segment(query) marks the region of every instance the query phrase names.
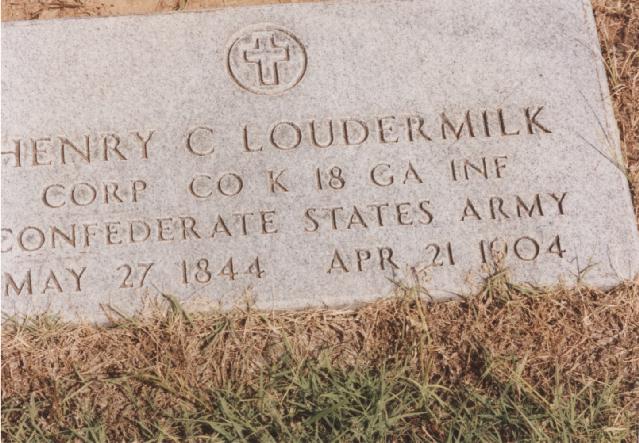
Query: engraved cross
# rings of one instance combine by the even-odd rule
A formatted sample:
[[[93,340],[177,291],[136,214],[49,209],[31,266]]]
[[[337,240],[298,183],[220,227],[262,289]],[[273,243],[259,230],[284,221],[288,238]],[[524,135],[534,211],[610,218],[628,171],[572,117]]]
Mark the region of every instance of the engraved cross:
[[[251,36],[255,39],[252,49],[244,51],[244,60],[248,63],[253,63],[257,65],[257,70],[259,81],[261,85],[279,85],[279,81],[278,62],[289,61],[289,46],[283,47],[276,46],[274,33],[270,32],[256,32]]]

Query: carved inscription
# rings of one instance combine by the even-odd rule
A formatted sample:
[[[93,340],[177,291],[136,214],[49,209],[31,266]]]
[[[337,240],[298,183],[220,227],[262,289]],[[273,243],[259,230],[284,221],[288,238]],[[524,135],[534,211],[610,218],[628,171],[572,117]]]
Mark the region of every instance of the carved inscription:
[[[114,133],[88,134],[72,137],[57,135],[26,137],[10,137],[7,143],[3,143],[1,154],[3,166],[11,166],[17,168],[28,168],[43,167],[54,168],[62,166],[83,165],[92,165],[102,162],[113,162],[147,160],[149,156],[149,145],[155,131],[137,131],[130,133]]]
[[[361,274],[395,275],[407,267],[424,266],[432,270],[458,267],[465,262],[482,266],[499,257],[526,263],[542,260],[563,260],[567,253],[559,232],[548,240],[527,229],[515,229],[519,234],[493,238],[477,237],[470,249],[457,238],[427,241],[440,226],[473,226],[479,223],[507,224],[515,220],[556,220],[571,212],[571,191],[560,189],[536,192],[529,189],[509,190],[490,187],[490,191],[468,194],[484,183],[506,183],[517,170],[517,150],[507,143],[519,137],[548,137],[554,132],[542,104],[430,114],[400,113],[394,115],[324,118],[306,120],[280,119],[267,126],[250,123],[240,124],[231,147],[220,144],[218,136],[228,129],[209,124],[187,128],[180,134],[165,134],[159,129],[65,135],[31,134],[7,137],[2,146],[3,170],[8,173],[29,174],[48,167],[63,172],[68,167],[91,168],[106,164],[153,164],[168,140],[176,140],[179,148],[174,154],[202,162],[197,172],[178,173],[167,182],[154,181],[132,168],[129,177],[111,181],[92,174],[75,180],[52,174],[34,192],[33,210],[63,215],[54,222],[12,220],[2,226],[1,251],[6,260],[26,259],[20,271],[4,272],[2,292],[5,297],[83,293],[96,281],[107,279],[113,290],[127,291],[146,288],[159,278],[167,278],[191,289],[224,282],[248,286],[273,277],[278,257],[265,255],[249,246],[274,239],[283,243],[293,234],[318,243],[321,253],[309,263],[309,272],[320,272],[332,278]],[[279,68],[304,53],[293,38],[277,29],[250,30],[233,44],[233,64],[243,62],[249,67],[257,86],[272,92],[285,83],[300,80]],[[150,246],[170,247],[180,244],[213,248],[214,253],[173,257],[170,261],[154,254],[136,255],[136,260],[123,260],[106,270],[83,262],[82,256],[110,249],[145,250]],[[421,240],[420,265],[407,258],[401,244],[362,241],[352,247],[331,247],[325,240],[333,235],[370,235],[383,239],[387,232],[408,233]],[[317,163],[282,167],[277,162],[251,169],[218,165],[219,157],[292,156],[299,150],[316,150]],[[391,155],[379,150],[378,160],[359,165],[343,161],[324,161],[321,156],[333,149],[369,149],[373,146],[384,147]],[[506,142],[500,153],[447,154],[448,147],[467,141],[488,141],[495,138]],[[171,190],[191,205],[192,213],[182,210],[154,210],[165,192]],[[32,267],[28,260],[48,255],[77,258],[73,266]],[[439,205],[433,186],[458,187],[446,212]],[[436,162],[417,154],[400,155],[402,148],[416,145],[445,154]],[[275,200],[249,206],[242,203],[255,193]],[[248,245],[250,249],[238,254],[227,254],[229,244]],[[402,190],[410,190],[410,198],[397,197]],[[343,202],[340,195],[362,194]]]
[[[305,121],[279,120],[267,127],[250,124],[243,125],[243,143],[245,152],[290,151],[306,148],[322,150],[330,148],[361,147],[372,144],[396,145],[401,144],[417,144],[432,145],[444,141],[449,143],[461,140],[521,137],[551,134],[551,130],[543,120],[544,106],[532,106],[508,111],[500,108],[493,110],[467,110],[463,112],[442,112],[437,115],[406,114],[320,119]],[[509,131],[505,127],[504,118],[509,118]]]
[[[244,90],[258,94],[274,95],[282,93],[292,88],[300,82],[306,71],[307,57],[305,47],[298,38],[288,31],[273,25],[258,25],[243,29],[233,41],[228,51],[227,64],[230,75],[235,82]]]

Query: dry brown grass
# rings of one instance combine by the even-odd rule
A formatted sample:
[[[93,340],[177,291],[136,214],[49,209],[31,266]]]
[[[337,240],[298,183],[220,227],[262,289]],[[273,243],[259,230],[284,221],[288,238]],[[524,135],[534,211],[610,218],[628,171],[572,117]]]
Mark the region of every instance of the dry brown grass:
[[[306,312],[270,314],[247,310],[189,317],[173,304],[168,313],[121,321],[107,328],[63,323],[44,318],[23,322],[7,322],[3,330],[2,391],[5,403],[4,414],[5,436],[28,435],[20,428],[39,429],[43,436],[70,436],[69,429],[86,427],[87,415],[98,418],[110,440],[143,439],[146,435],[140,423],[163,423],[162,433],[182,439],[192,434],[174,422],[177,410],[194,422],[193,414],[221,415],[216,399],[220,392],[246,392],[233,401],[249,403],[265,392],[267,397],[281,396],[273,410],[290,410],[303,400],[286,398],[305,384],[307,374],[341,377],[364,370],[365,381],[382,368],[399,372],[427,387],[444,386],[428,395],[438,396],[444,405],[429,417],[420,405],[415,412],[424,414],[426,420],[392,429],[393,434],[439,441],[461,432],[453,409],[472,417],[477,406],[466,405],[469,386],[492,404],[485,413],[495,414],[506,399],[534,409],[546,421],[566,421],[573,441],[591,441],[599,430],[608,441],[619,441],[630,436],[639,415],[639,285],[628,285],[606,292],[585,289],[538,292],[510,285],[503,274],[489,279],[481,295],[463,302],[436,304],[422,302],[409,290],[395,298],[347,312],[321,310]],[[587,405],[602,401],[604,408],[595,410],[585,431],[574,417],[556,418],[568,408],[557,399],[569,402],[584,390],[588,393]],[[489,435],[516,441],[538,428],[550,441],[562,435],[538,423],[521,433],[514,430],[520,421],[511,418],[511,426]],[[264,386],[263,379],[288,370],[283,386]],[[583,404],[576,404],[574,416],[588,415]],[[280,435],[283,430],[271,425],[261,432]],[[296,420],[287,416],[282,420],[289,428]],[[614,385],[612,397],[604,393]],[[340,416],[346,426],[353,424]],[[306,409],[316,410],[313,402]],[[233,435],[247,437],[248,432]]]
[[[5,321],[2,331],[3,436],[7,441],[42,440],[108,441],[199,439],[206,433],[218,439],[313,439],[306,431],[313,427],[319,440],[338,435],[342,439],[420,438],[427,440],[499,438],[517,440],[630,441],[639,419],[639,282],[604,292],[585,288],[536,291],[511,286],[502,274],[490,278],[484,291],[471,300],[438,304],[422,303],[409,291],[354,311],[320,310],[271,314],[247,310],[188,317],[169,299],[167,312],[134,319],[120,320],[107,327],[61,323],[46,317],[23,322]],[[639,2],[632,0],[595,0],[598,27],[608,71],[636,206],[639,198]],[[265,1],[255,0],[145,1],[11,0],[2,2],[3,20],[75,15],[105,15]],[[420,416],[404,416],[389,428],[360,418],[370,412],[367,407],[351,417],[344,411],[359,410],[348,401],[383,379],[406,398],[407,411],[419,411]],[[322,397],[344,401],[319,418],[312,414]],[[418,394],[402,384],[405,379],[420,381]],[[383,375],[387,370],[400,375],[387,380]],[[388,398],[397,402],[400,397],[394,390]],[[351,434],[335,432],[350,427]],[[317,394],[314,383],[324,387]]]
[[[526,362],[522,373],[536,386],[551,392],[556,371],[576,380],[606,381],[619,378],[630,388],[639,388],[639,285],[628,284],[606,292],[583,288],[572,290],[536,291],[510,285],[504,278],[491,279],[485,293],[466,301],[446,303],[422,303],[408,290],[397,297],[374,303],[353,311],[318,310],[302,312],[270,313],[248,310],[189,316],[175,306],[167,313],[159,310],[143,318],[121,319],[108,327],[69,324],[44,317],[21,321],[8,321],[3,331],[3,395],[22,396],[51,389],[51,380],[81,374],[86,378],[98,380],[138,370],[169,369],[182,379],[197,384],[204,380],[216,387],[223,387],[230,381],[252,381],[265,368],[271,367],[287,353],[299,361],[324,357],[337,368],[364,366],[378,367],[392,357],[418,371],[427,371],[433,378],[451,383],[472,383],[481,374],[473,362],[482,360],[481,353],[488,353],[496,359],[513,359]],[[114,393],[107,385],[95,388],[96,397],[112,398]],[[639,410],[639,391],[628,392],[629,407]]]
[[[633,0],[593,0],[599,36],[606,66],[617,119],[621,133],[622,148],[626,157],[629,179],[634,198],[635,208],[639,208],[639,1]]]
[[[321,0],[113,0],[109,1],[97,0],[2,0],[2,7],[3,20],[46,19],[50,18],[96,16],[111,16],[135,14],[144,14],[180,10],[199,10],[209,8],[225,7],[239,5],[252,5],[278,3],[297,3]]]

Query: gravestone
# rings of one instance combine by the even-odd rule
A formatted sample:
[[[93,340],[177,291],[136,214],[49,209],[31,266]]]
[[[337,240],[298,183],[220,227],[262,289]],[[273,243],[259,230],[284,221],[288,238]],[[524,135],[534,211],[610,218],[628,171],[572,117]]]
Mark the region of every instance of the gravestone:
[[[637,230],[590,3],[580,0],[487,0],[479,3],[468,0],[388,0],[239,7],[193,13],[7,23],[2,26],[2,302],[5,314],[56,312],[70,319],[101,320],[106,305],[129,313],[158,293],[172,294],[190,309],[228,308],[250,299],[258,309],[278,309],[352,305],[389,295],[397,284],[419,285],[426,297],[447,298],[473,293],[491,267],[505,266],[514,281],[537,285],[585,283],[604,288],[634,277],[639,267]]]

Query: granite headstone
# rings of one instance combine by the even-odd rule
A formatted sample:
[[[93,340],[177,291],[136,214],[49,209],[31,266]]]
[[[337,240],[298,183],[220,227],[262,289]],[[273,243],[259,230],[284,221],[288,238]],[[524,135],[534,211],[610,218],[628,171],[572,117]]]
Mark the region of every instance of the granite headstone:
[[[228,308],[250,297],[259,309],[278,309],[352,305],[389,295],[397,284],[420,285],[425,296],[445,299],[474,292],[490,268],[505,266],[514,281],[538,285],[583,283],[605,288],[634,277],[639,269],[637,229],[591,6],[584,0],[403,0],[386,0],[237,7],[192,13],[7,23],[2,26],[2,310],[10,315],[52,311],[76,320],[101,320],[107,305],[132,313],[146,297],[168,292],[191,309]]]

